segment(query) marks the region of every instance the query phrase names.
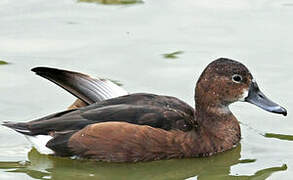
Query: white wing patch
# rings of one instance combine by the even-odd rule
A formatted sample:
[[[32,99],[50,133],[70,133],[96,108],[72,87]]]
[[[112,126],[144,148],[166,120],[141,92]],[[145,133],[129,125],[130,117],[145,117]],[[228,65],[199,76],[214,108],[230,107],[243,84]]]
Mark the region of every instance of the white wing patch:
[[[119,86],[109,80],[105,79],[97,79],[91,78],[93,79],[95,83],[91,85],[95,86],[93,87],[92,87],[96,94],[96,95],[100,101],[106,100],[112,98],[118,97],[120,96],[127,95],[128,93],[128,92]]]

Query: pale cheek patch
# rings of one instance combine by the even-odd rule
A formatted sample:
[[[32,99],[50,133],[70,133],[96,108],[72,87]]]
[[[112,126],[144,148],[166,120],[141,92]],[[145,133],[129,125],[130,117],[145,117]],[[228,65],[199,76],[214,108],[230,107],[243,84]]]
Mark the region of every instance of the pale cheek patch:
[[[238,100],[239,101],[245,102],[244,101],[246,100],[244,99],[248,97],[248,93],[249,93],[248,89],[243,89],[242,94]]]

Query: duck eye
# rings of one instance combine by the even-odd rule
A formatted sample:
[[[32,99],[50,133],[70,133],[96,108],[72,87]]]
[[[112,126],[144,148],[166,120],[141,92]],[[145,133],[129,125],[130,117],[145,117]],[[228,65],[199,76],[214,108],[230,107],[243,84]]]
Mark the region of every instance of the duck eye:
[[[240,83],[242,80],[242,76],[238,74],[234,74],[232,77],[232,80],[237,83]]]

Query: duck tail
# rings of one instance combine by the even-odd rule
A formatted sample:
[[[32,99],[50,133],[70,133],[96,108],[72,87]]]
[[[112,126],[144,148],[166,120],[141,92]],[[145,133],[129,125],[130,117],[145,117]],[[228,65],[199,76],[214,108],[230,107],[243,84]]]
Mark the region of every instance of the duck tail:
[[[26,123],[13,123],[15,122],[5,121],[7,122],[3,122],[2,125],[10,128],[22,134],[28,135],[32,135],[32,133],[29,128],[29,125]]]

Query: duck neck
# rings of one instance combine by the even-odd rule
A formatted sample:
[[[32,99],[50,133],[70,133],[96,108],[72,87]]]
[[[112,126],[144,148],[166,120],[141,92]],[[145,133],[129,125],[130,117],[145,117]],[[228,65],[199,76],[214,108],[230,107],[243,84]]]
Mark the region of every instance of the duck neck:
[[[200,141],[204,142],[205,146],[202,149],[204,155],[208,154],[209,155],[227,150],[232,148],[237,145],[240,140],[241,135],[240,128],[238,121],[229,109],[228,105],[217,104],[213,104],[199,103],[201,104],[196,104],[195,117],[198,124],[198,127],[196,131],[197,137]]]

